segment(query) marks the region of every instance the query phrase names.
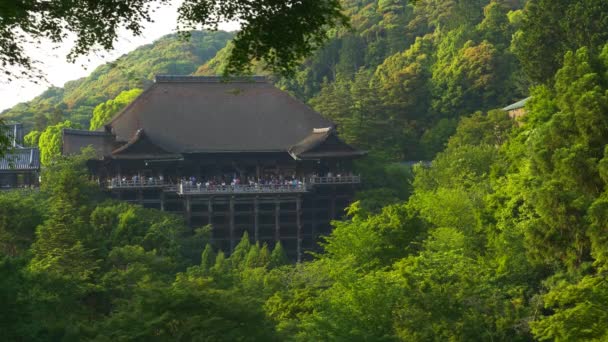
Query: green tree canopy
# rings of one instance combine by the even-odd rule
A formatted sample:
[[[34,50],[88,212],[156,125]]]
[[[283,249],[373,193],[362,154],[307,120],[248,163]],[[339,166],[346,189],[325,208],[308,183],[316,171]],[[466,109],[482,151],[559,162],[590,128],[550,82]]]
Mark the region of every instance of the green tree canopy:
[[[136,89],[127,90],[120,93],[113,99],[107,101],[96,106],[94,110],[90,125],[90,130],[96,130],[109,122],[113,116],[129,104],[143,92],[143,90],[135,88]]]
[[[39,135],[38,142],[41,158],[41,163],[44,165],[48,165],[55,159],[61,156],[63,131],[64,128],[75,128],[75,125],[71,121],[67,120],[54,126],[49,126]]]

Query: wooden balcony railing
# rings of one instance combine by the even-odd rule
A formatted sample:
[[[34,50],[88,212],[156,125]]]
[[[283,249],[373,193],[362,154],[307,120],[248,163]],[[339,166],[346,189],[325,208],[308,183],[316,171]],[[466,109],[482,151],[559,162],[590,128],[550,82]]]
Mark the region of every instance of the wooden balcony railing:
[[[206,186],[203,184],[192,184],[187,182],[183,182],[178,184],[170,183],[163,180],[150,178],[134,180],[128,180],[112,179],[105,184],[108,189],[132,189],[153,188],[162,189],[166,192],[176,192],[181,195],[190,194],[227,194],[266,193],[301,193],[306,192],[315,186],[346,184],[357,184],[361,183],[361,176],[327,176],[325,177],[310,177],[305,179],[305,182],[300,182],[297,184],[279,184],[213,185]]]
[[[295,185],[259,185],[261,184],[253,185],[215,185],[211,186],[200,185],[202,186],[193,185],[191,186],[183,183],[178,186],[177,191],[179,195],[196,194],[237,194],[260,193],[303,193],[308,191],[307,185],[303,183]]]
[[[159,179],[145,179],[131,180],[127,180],[111,179],[107,184],[107,189],[129,189],[129,188],[133,189],[138,188],[163,188],[171,185]]]
[[[308,182],[312,185],[321,185],[325,184],[329,185],[340,184],[357,184],[361,183],[361,177],[357,175],[358,176],[347,176],[315,177],[311,177]]]

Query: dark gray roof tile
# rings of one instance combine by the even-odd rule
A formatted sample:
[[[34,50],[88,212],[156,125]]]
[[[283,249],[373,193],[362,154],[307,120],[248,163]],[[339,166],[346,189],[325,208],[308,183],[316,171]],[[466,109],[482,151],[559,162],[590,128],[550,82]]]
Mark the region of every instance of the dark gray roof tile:
[[[334,126],[332,122],[324,118],[305,104],[258,77],[249,83],[244,80],[223,82],[217,77],[197,77],[179,76],[168,81],[168,75],[165,79],[161,78],[116,117],[109,124],[118,141],[128,142],[139,129],[143,129],[153,143],[169,152],[178,153],[187,153],[229,151],[256,152],[275,151],[284,151],[309,135],[313,128]]]
[[[34,171],[40,169],[40,154],[38,148],[18,148],[10,150],[3,158],[0,158],[0,171],[19,171],[30,170]]]

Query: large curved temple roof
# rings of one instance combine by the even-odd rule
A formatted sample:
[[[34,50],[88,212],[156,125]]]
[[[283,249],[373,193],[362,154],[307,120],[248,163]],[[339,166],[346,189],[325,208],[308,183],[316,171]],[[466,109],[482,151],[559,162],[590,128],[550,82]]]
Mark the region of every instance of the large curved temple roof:
[[[335,125],[305,104],[279,89],[262,77],[252,77],[226,80],[220,77],[178,76],[156,76],[155,83],[110,121],[99,134],[106,134],[113,137],[110,147],[96,149],[104,152],[104,157],[111,157],[106,151],[120,152],[123,157],[130,150],[119,147],[134,141],[138,134],[145,132],[146,146],[155,146],[154,150],[161,150],[166,154],[210,153],[235,152],[292,152],[292,148],[308,138],[315,135],[315,129],[325,129],[333,130]],[[81,146],[83,142],[76,144],[70,142],[77,137],[80,141],[85,135],[80,135],[72,130],[65,130],[64,135],[64,153],[76,153],[68,146]],[[96,134],[92,134],[91,144],[108,143],[107,139],[102,139]]]

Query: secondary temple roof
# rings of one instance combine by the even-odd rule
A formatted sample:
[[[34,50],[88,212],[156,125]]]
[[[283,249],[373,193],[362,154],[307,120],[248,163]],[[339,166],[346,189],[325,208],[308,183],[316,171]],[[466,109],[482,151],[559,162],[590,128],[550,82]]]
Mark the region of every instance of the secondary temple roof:
[[[502,108],[502,110],[507,111],[515,110],[517,109],[524,108],[526,104],[530,99],[532,97],[528,97],[524,99],[510,105],[506,107]]]
[[[130,141],[111,152],[115,159],[139,159],[143,158],[147,159],[162,158],[179,158],[180,154],[173,154],[154,144],[148,137],[144,130],[140,129]]]
[[[338,138],[335,130],[331,126],[326,128],[315,128],[312,133],[296,144],[290,147],[288,151],[295,159],[313,159],[325,157],[346,157],[363,155],[365,152],[357,150],[351,146],[345,143]]]
[[[225,80],[220,77],[174,76],[156,76],[155,83],[110,121],[102,132],[89,132],[64,129],[63,148],[64,154],[77,153],[84,146],[92,144],[100,155],[116,158],[157,155],[173,155],[193,153],[250,152],[289,152],[293,156],[310,150],[331,137],[333,149],[338,141],[338,152],[360,153],[337,138],[333,132],[335,125],[305,104],[277,88],[263,77],[254,77]]]
[[[0,158],[0,172],[32,171],[40,170],[40,156],[38,148],[16,148],[9,151],[4,157]]]

